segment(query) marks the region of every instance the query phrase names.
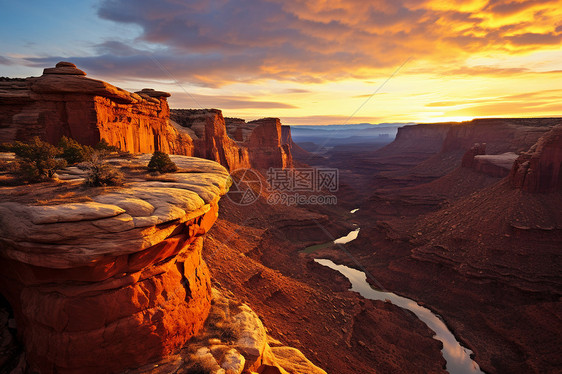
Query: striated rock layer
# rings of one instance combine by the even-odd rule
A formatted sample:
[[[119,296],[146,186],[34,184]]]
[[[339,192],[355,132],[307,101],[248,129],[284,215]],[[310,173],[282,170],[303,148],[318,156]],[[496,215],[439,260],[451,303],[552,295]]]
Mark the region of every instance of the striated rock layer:
[[[518,157],[514,152],[508,152],[497,155],[486,155],[486,143],[476,143],[473,147],[468,150],[464,155],[461,162],[461,166],[463,167],[472,169],[480,173],[488,175],[492,177],[502,178],[508,176],[514,163],[514,162]]]
[[[293,166],[291,151],[291,141],[290,127],[281,125],[279,118],[266,118],[248,122],[238,118],[224,118],[221,111],[216,109],[173,109],[170,115],[173,121],[186,129],[194,140],[196,156],[211,159],[221,163],[231,171],[241,168],[249,168],[266,169],[270,167],[279,168],[287,168]]]
[[[512,186],[520,188],[525,191],[530,192],[539,192],[546,193],[562,190],[562,124],[556,127],[539,139],[539,141],[527,152],[521,155],[516,161],[510,173],[510,181]]]
[[[166,153],[206,158],[218,162],[231,171],[242,168],[292,167],[290,127],[281,125],[279,118],[266,118],[250,122],[240,119],[224,119],[221,111],[216,109],[179,109],[170,111],[167,100],[169,93],[147,89],[132,93],[102,81],[85,77],[86,73],[70,62],[60,62],[53,68],[46,68],[42,76],[19,79],[3,78],[0,82],[0,142],[26,141],[35,136],[56,145],[62,136],[73,138],[84,145],[97,145],[102,139],[124,151],[135,153],[150,153],[158,150]]]
[[[93,188],[88,202],[68,202],[52,205],[34,205],[20,196],[16,202],[0,202],[0,290],[13,308],[20,338],[24,343],[28,362],[32,370],[44,373],[113,373],[136,367],[174,352],[181,347],[202,328],[210,308],[211,292],[209,271],[201,256],[203,236],[213,224],[218,214],[218,199],[227,191],[230,181],[226,169],[212,161],[180,156],[172,156],[180,170],[160,180],[137,176],[123,187],[100,191]],[[83,175],[75,168],[68,168],[59,175],[70,185],[81,183]],[[148,164],[148,155],[120,162],[131,168]]]
[[[190,137],[169,124],[169,107],[166,99],[169,93],[147,89],[133,93],[124,90],[102,81],[88,78],[73,63],[61,62],[54,68],[45,69],[42,76],[23,79],[9,79],[0,81],[0,142],[9,142],[15,140],[25,141],[35,136],[56,144],[62,136],[71,137],[83,144],[95,145],[103,139],[125,151],[149,153],[158,150],[174,154],[193,155],[193,146]]]

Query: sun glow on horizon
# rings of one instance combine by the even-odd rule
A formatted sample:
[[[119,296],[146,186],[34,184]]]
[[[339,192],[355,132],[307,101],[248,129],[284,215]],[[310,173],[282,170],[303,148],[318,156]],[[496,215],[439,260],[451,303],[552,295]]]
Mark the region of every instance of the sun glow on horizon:
[[[251,119],[273,116],[290,125],[399,122],[445,122],[491,117],[553,117],[562,113],[562,9],[558,0],[535,2],[516,0],[391,1],[384,0],[368,3],[357,0],[312,1],[302,2],[297,0],[253,2],[251,6],[241,0],[225,0],[219,8],[204,0],[197,5],[166,0],[159,2],[158,10],[126,0],[98,3],[92,0],[81,3],[63,0],[56,4],[38,4],[30,10],[29,4],[9,3],[0,16],[0,30],[13,37],[0,39],[0,75],[19,77],[40,74],[42,69],[62,60],[74,62],[90,76],[132,91],[148,87],[171,92],[171,108],[219,108],[227,116]],[[61,20],[45,14],[66,13],[78,15]]]

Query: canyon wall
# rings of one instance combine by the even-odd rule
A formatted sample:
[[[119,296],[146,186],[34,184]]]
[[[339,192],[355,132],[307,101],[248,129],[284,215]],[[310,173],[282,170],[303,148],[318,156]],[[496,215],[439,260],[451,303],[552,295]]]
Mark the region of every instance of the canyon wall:
[[[174,155],[174,160],[181,169],[191,172],[169,174],[164,183],[150,178],[140,181],[138,176],[125,187],[111,190],[101,194],[92,188],[90,201],[54,203],[50,205],[38,205],[20,200],[0,203],[0,290],[13,308],[19,336],[25,346],[26,358],[31,371],[45,373],[115,373],[140,366],[175,352],[200,331],[204,324],[211,305],[210,275],[201,255],[204,234],[210,229],[218,215],[218,199],[227,191],[230,181],[228,173],[223,167],[211,161]],[[63,170],[60,174],[70,186],[85,176],[70,168],[68,173]],[[126,162],[130,165],[147,165],[150,154]],[[58,202],[54,189],[49,195]]]
[[[560,118],[531,118],[527,119],[523,118],[491,118],[489,119],[475,119],[471,121],[452,124],[449,129],[442,145],[441,152],[448,152],[458,150],[464,151],[470,148],[475,143],[487,143],[487,152],[491,154],[496,154],[508,152],[521,152],[525,151],[533,144],[548,130],[560,122]]]
[[[62,136],[67,136],[87,145],[95,145],[104,139],[110,144],[132,153],[162,151],[167,153],[189,155],[193,154],[193,145],[190,137],[168,124],[169,110],[167,101],[168,93],[147,89],[134,93],[129,92],[102,81],[89,78],[72,63],[60,62],[53,68],[46,68],[42,76],[23,79],[4,79],[0,81],[0,142],[25,141],[37,136],[51,143],[57,143]]]
[[[86,73],[70,62],[59,62],[55,68],[45,68],[42,76],[20,79],[0,78],[0,142],[26,141],[36,136],[55,145],[63,135],[84,144],[94,146],[103,139],[119,149],[133,153],[151,153],[158,150],[166,153],[201,157],[219,162],[230,171],[242,168],[266,169],[270,167],[287,168],[293,165],[290,142],[290,127],[283,128],[278,118],[268,118],[247,122],[241,119],[224,119],[221,111],[216,109],[184,109],[172,110],[171,119],[167,98],[169,93],[147,89],[132,93],[102,81],[85,77]]]
[[[194,156],[210,159],[219,162],[230,171],[242,168],[247,168],[251,167],[250,157],[246,148],[241,146],[229,137],[222,112],[216,109],[173,109],[171,113],[171,119],[180,126],[190,131],[194,144]]]
[[[510,174],[510,181],[511,185],[524,191],[536,193],[548,193],[562,190],[562,123],[541,137],[536,144],[531,147],[528,152],[523,153],[515,162]]]
[[[190,131],[195,144],[195,155],[214,160],[221,163],[231,171],[236,169],[252,167],[258,169],[264,170],[270,167],[279,168],[287,168],[293,166],[290,141],[290,127],[281,125],[279,118],[266,118],[248,122],[238,118],[224,118],[221,111],[216,109],[172,109],[171,118],[174,122]]]

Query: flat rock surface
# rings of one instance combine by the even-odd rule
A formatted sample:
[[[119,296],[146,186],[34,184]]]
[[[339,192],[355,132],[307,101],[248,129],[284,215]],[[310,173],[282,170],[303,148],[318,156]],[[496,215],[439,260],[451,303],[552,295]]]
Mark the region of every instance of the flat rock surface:
[[[58,172],[59,181],[0,188],[0,239],[2,255],[25,263],[58,268],[64,268],[94,261],[106,255],[116,255],[140,251],[159,242],[168,236],[173,228],[166,228],[165,223],[177,220],[181,222],[200,216],[209,211],[211,205],[227,192],[231,182],[227,170],[216,162],[187,156],[171,156],[178,167],[178,172],[159,175],[149,174],[145,168],[152,155],[146,154],[124,159],[111,159],[107,161],[123,171],[126,179],[123,187],[93,188],[84,187],[83,182],[87,172],[79,167],[69,167]]]

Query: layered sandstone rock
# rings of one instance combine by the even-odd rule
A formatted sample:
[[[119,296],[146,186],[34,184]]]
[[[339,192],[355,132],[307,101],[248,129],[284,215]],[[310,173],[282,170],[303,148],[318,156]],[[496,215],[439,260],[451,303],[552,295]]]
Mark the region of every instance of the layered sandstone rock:
[[[251,167],[259,169],[278,168],[287,168],[293,166],[291,151],[291,142],[290,129],[287,125],[283,130],[279,118],[266,118],[250,122],[237,118],[224,118],[221,111],[216,109],[174,109],[171,113],[171,120],[190,131],[194,140],[195,155],[214,160],[221,163],[231,171],[238,169]]]
[[[215,162],[182,156],[172,156],[180,171],[160,178],[138,175],[130,178],[124,187],[104,190],[92,189],[87,201],[42,205],[33,204],[33,190],[20,195],[16,202],[0,202],[0,291],[8,300],[14,311],[19,336],[24,343],[28,362],[32,370],[43,373],[113,373],[140,366],[150,361],[175,352],[202,329],[211,305],[211,292],[209,271],[201,256],[203,236],[213,224],[217,216],[219,197],[227,192],[230,181],[227,171]],[[84,172],[72,167],[59,173],[64,185],[79,188]],[[147,165],[148,155],[126,160],[112,160],[131,171]],[[50,201],[60,201],[54,188]],[[72,188],[63,196],[72,196]]]
[[[173,110],[170,121],[170,111],[167,101],[169,93],[146,88],[133,93],[99,80],[87,78],[85,73],[70,62],[60,62],[53,68],[46,68],[42,76],[23,79],[3,78],[0,82],[0,142],[26,141],[36,136],[55,145],[64,136],[72,138],[80,143],[93,146],[99,143],[102,139],[124,151],[135,153],[150,153],[158,150],[166,153],[200,157],[219,162],[229,170],[254,167],[260,169],[275,167],[283,168],[292,166],[290,127],[285,127],[282,132],[280,119],[270,118],[249,122],[239,119],[229,119],[226,123],[220,110],[213,109]]]
[[[461,162],[461,167],[469,168],[481,173],[494,177],[502,178],[509,175],[511,169],[518,156],[512,152],[508,152],[497,155],[486,155],[486,143],[476,143],[473,147],[468,150],[464,155]]]
[[[159,150],[167,153],[193,155],[193,145],[189,135],[169,124],[169,107],[166,99],[169,93],[147,89],[134,93],[129,92],[102,81],[86,77],[84,72],[71,63],[61,62],[54,68],[46,68],[42,76],[23,79],[6,79],[0,82],[0,142],[19,140],[25,141],[37,136],[51,143],[57,143],[62,136],[73,138],[82,144],[95,145],[103,139],[125,151],[136,153],[143,152],[147,153]]]
[[[507,118],[493,118],[489,119],[476,119],[451,125],[443,142],[441,152],[448,152],[458,150],[465,151],[471,148],[474,143],[487,143],[487,153],[496,154],[510,152],[519,152],[526,151],[530,145],[534,144],[544,133],[554,126],[559,123],[560,119],[554,118],[531,118],[527,119]]]
[[[176,123],[192,132],[192,136],[194,143],[194,155],[216,161],[220,163],[231,171],[242,168],[250,168],[250,162],[247,150],[239,145],[228,136],[223,116],[221,111],[216,109],[177,109],[172,111],[171,119]]]
[[[174,354],[135,370],[128,372],[132,374],[164,374],[192,372],[202,372],[232,374],[268,373],[291,374],[326,374],[326,372],[313,364],[297,349],[285,346],[268,336],[266,329],[257,314],[247,305],[236,301],[228,291],[213,289],[212,305],[208,319],[203,329],[186,347]]]
[[[281,121],[277,118],[265,118],[247,123],[254,128],[247,142],[248,149],[250,154],[250,159],[253,166],[259,169],[266,169],[270,167],[277,168],[285,168],[293,166],[293,162],[289,143],[283,143]],[[287,140],[289,135],[285,135]]]
[[[521,155],[516,161],[510,173],[510,181],[512,186],[519,188],[525,191],[546,193],[562,190],[562,124],[555,127],[541,138],[529,151]]]

